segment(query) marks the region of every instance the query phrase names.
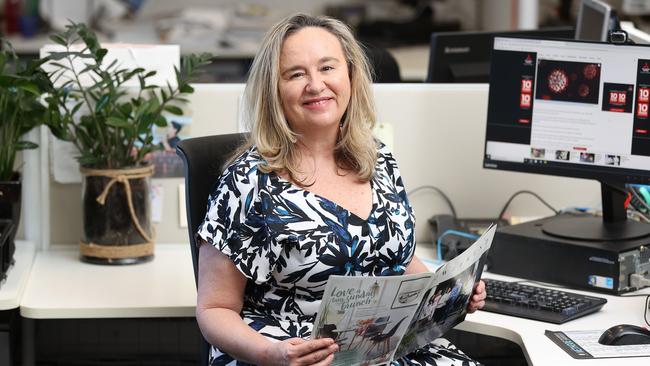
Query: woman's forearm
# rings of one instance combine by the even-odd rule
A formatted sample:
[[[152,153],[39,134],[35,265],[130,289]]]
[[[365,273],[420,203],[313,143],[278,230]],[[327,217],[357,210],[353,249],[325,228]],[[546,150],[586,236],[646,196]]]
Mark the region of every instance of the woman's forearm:
[[[240,315],[230,309],[222,308],[197,309],[197,321],[202,333],[208,342],[216,347],[221,351],[228,354],[236,359],[253,364],[265,364],[266,353],[271,342],[266,338],[248,326],[243,320]]]
[[[407,267],[405,273],[406,274],[414,274],[426,272],[430,272],[429,271],[428,267],[421,262],[417,256],[413,256],[413,258],[410,263]]]

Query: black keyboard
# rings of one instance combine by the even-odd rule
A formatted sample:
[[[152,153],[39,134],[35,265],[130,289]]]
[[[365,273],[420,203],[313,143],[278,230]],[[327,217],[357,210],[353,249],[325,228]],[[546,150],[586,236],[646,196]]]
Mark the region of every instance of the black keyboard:
[[[607,300],[603,298],[578,294],[554,289],[550,289],[514,282],[508,282],[490,279],[483,279],[486,285],[487,291],[486,303],[482,310],[519,317],[559,324],[569,321],[600,310]]]

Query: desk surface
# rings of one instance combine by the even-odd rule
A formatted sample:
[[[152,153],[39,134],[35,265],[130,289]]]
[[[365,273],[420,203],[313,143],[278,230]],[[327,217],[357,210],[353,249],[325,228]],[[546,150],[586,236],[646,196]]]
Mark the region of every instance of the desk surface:
[[[567,291],[606,298],[608,302],[604,306],[599,312],[559,325],[482,311],[467,316],[465,321],[457,326],[456,329],[493,336],[509,340],[519,344],[530,365],[586,365],[590,366],[595,365],[609,366],[618,364],[624,359],[604,359],[582,360],[574,359],[556,345],[543,333],[547,330],[557,331],[578,330],[605,330],[613,325],[622,324],[644,325],[644,316],[645,297],[631,297],[613,296],[569,289]],[[432,245],[419,245],[416,252],[420,258],[433,258],[433,252]],[[650,365],[650,359],[646,357],[639,358],[625,358],[624,365]],[[488,273],[484,273],[483,277],[509,281],[517,280],[509,277]],[[650,288],[647,288],[632,294],[650,294]]]
[[[190,253],[187,244],[157,244],[154,261],[148,263],[129,266],[106,266],[86,264],[79,261],[77,247],[54,248],[37,254],[20,306],[22,317],[37,319],[71,318],[190,317],[194,315],[196,296]],[[589,360],[575,360],[554,344],[544,334],[544,330],[585,330],[604,329],[620,323],[643,324],[644,298],[597,295],[607,298],[608,302],[600,312],[560,325],[552,324],[480,311],[467,317],[466,321],[458,325],[457,329],[508,339],[520,345],[530,364],[537,365],[555,364],[560,365],[611,365],[616,363],[611,359]],[[625,365],[648,365],[648,358],[625,358]],[[417,252],[420,257],[431,258],[433,251],[430,246],[420,245]],[[487,273],[485,277],[504,279],[509,278]],[[650,293],[650,289],[646,289],[644,293]]]
[[[410,46],[391,48],[388,50],[395,58],[399,66],[401,79],[404,81],[414,81],[421,82],[426,79],[430,54],[430,47],[427,45],[422,45],[418,46]]]
[[[6,280],[0,284],[0,310],[8,310],[18,308],[25,289],[35,255],[35,247],[33,243],[24,241],[16,241],[16,250],[14,256],[15,264],[10,267],[8,271]]]
[[[190,249],[187,244],[156,244],[154,260],[143,264],[120,266],[111,266],[87,264],[80,261],[78,248],[74,246],[56,247],[37,253],[28,283],[20,305],[20,312],[23,317],[37,319],[92,318],[191,317],[195,314],[196,293],[191,260]]]

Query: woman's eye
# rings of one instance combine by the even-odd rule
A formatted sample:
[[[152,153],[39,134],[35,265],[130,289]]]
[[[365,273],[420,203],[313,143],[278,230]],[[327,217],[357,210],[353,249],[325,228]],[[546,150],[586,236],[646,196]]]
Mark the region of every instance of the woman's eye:
[[[300,72],[296,72],[298,73],[294,73],[290,75],[290,78],[293,79],[298,78],[304,75],[304,73]]]
[[[322,66],[322,71],[329,71],[335,69],[331,66],[324,66],[323,68]]]

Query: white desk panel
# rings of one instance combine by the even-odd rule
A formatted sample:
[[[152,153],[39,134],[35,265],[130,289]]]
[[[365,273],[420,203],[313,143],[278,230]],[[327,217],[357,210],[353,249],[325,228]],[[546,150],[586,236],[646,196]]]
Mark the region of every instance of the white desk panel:
[[[34,259],[35,251],[35,247],[34,243],[25,241],[16,241],[16,250],[14,256],[15,264],[9,268],[6,280],[0,284],[0,310],[8,310],[18,308],[27,283]]]
[[[20,312],[23,317],[35,319],[94,318],[114,318],[191,317],[195,315],[196,293],[189,244],[157,244],[154,259],[150,262],[136,265],[116,266],[97,265],[84,263],[79,260],[79,255],[77,246],[53,247],[37,254],[20,307]]]

